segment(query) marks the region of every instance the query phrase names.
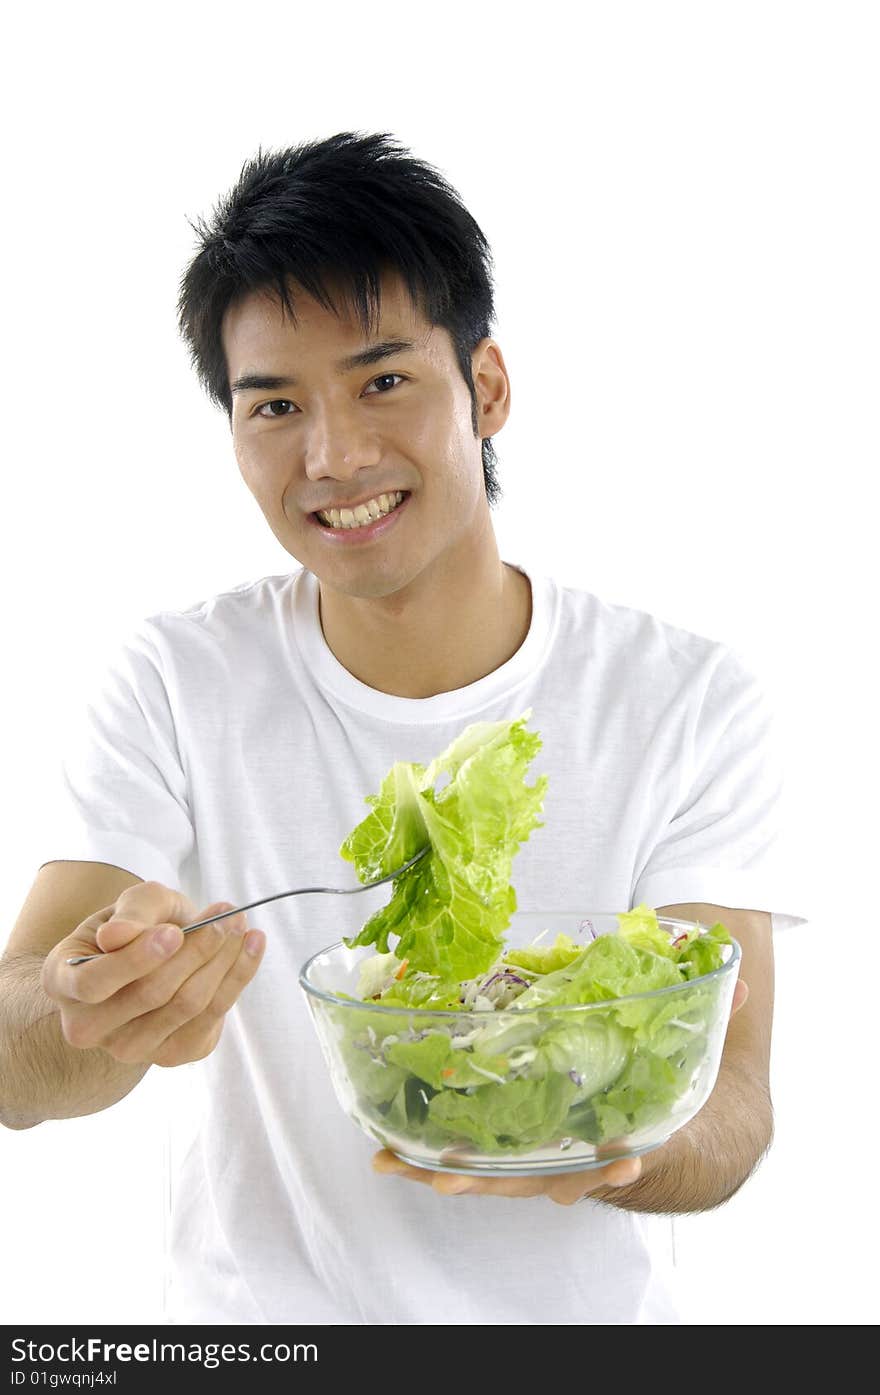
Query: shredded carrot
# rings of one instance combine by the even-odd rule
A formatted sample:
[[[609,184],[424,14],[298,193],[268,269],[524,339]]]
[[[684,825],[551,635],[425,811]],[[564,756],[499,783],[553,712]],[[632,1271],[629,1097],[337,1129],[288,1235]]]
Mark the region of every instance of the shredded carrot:
[[[408,959],[404,959],[401,964],[400,968],[395,975],[395,979],[399,980],[402,979],[409,961]]]
[[[454,1068],[448,1067],[450,1068],[444,1068],[441,1072],[442,1077],[448,1077],[454,1075]]]

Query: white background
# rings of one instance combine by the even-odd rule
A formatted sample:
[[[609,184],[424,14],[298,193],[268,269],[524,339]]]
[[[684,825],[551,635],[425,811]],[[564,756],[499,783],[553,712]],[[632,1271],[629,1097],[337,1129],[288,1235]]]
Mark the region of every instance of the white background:
[[[488,237],[496,259],[497,337],[511,375],[513,414],[496,442],[505,496],[496,516],[502,556],[530,558],[560,579],[741,649],[764,679],[785,745],[797,904],[765,908],[809,915],[809,925],[778,933],[773,1075],[777,1141],[756,1176],[722,1209],[675,1222],[677,1266],[692,1323],[703,1324],[874,1322],[877,913],[876,529],[878,334],[878,40],[874,5],[846,3],[687,3],[494,7],[230,5],[180,4],[169,18],[89,3],[7,19],[3,104],[2,566],[3,920],[8,930],[48,849],[41,835],[70,718],[111,649],[142,617],[293,566],[238,475],[225,418],[202,394],[175,329],[176,287],[195,240],[186,219],[207,216],[252,154],[349,129],[386,131],[448,176]],[[161,1321],[164,1104],[186,1084],[183,1071],[152,1070],[134,1093],[105,1114],[1,1134],[0,1322]]]

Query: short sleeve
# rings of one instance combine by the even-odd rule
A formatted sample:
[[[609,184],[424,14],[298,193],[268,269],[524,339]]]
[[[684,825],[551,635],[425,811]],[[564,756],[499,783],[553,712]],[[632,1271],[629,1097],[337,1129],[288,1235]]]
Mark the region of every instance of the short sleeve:
[[[777,736],[775,715],[759,680],[736,651],[723,645],[696,711],[684,757],[681,801],[638,873],[631,903],[655,906],[697,902],[770,912],[774,930],[808,923],[793,877],[785,799],[785,773]]]
[[[146,626],[120,646],[83,709],[70,720],[63,749],[57,795],[48,810],[44,831],[47,862],[58,860],[96,861],[117,866],[144,880],[155,880],[174,888],[182,886],[184,866],[195,845],[184,770],[159,654]]]

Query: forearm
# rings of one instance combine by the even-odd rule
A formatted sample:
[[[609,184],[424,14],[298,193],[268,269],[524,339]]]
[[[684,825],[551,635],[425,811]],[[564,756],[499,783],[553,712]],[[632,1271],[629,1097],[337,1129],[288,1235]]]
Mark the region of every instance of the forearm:
[[[773,1113],[769,1092],[750,1071],[729,1060],[723,1061],[716,1084],[706,1104],[688,1125],[673,1134],[668,1143],[642,1157],[642,1175],[631,1187],[604,1188],[590,1194],[593,1199],[625,1210],[675,1215],[705,1211],[719,1206],[732,1197],[753,1173],[773,1140]]]
[[[12,1129],[28,1128],[47,1120],[81,1116],[103,1110],[129,1094],[150,1067],[119,1062],[102,1048],[83,1049],[71,1047],[64,1038],[57,1006],[44,992],[39,979],[43,963],[39,956],[22,954],[0,961],[0,1123]]]

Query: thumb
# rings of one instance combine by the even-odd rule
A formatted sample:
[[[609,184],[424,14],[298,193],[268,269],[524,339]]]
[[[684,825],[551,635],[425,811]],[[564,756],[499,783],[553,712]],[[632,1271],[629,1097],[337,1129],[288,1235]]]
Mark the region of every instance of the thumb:
[[[134,940],[148,928],[152,929],[161,922],[147,922],[131,917],[123,918],[116,913],[98,929],[95,937],[97,947],[105,953],[120,949]]]

